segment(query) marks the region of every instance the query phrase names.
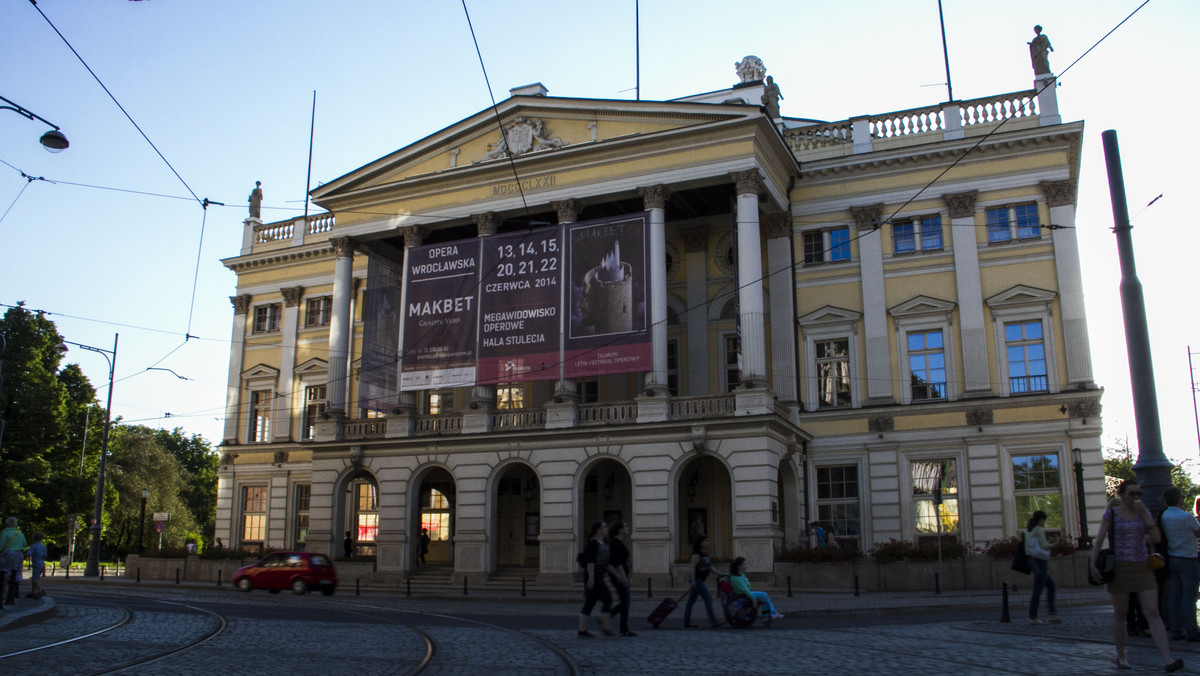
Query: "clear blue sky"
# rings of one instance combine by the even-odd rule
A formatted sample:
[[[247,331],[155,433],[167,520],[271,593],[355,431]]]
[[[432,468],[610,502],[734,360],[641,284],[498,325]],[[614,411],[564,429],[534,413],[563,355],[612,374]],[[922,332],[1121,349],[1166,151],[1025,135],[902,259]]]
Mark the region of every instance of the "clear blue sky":
[[[183,429],[221,440],[235,276],[218,262],[239,252],[246,199],[256,179],[263,181],[265,220],[284,219],[302,210],[312,91],[318,91],[312,185],[330,180],[491,105],[461,2],[365,1],[351,4],[307,1],[40,0],[0,0],[0,94],[61,126],[73,146],[59,155],[48,154],[36,143],[45,126],[0,110],[0,160],[34,177],[181,197],[175,199],[24,179],[17,170],[0,164],[0,210],[12,208],[0,224],[0,302],[46,310],[67,339],[108,349],[121,332],[113,412],[132,422]],[[1191,306],[1200,233],[1187,214],[1200,173],[1196,125],[1200,5],[1191,0],[1154,0],[1064,75],[1065,68],[1142,3],[1133,0],[1011,1],[944,0],[954,94],[959,100],[1027,89],[1033,85],[1026,44],[1040,23],[1055,47],[1050,65],[1062,78],[1058,94],[1063,120],[1087,120],[1077,221],[1096,380],[1104,387],[1105,443],[1136,442],[1118,291],[1119,274],[1100,136],[1109,127],[1119,131],[1136,248],[1149,312],[1165,446],[1176,461],[1198,457],[1186,348],[1200,349],[1200,318]],[[758,54],[782,89],[785,116],[832,120],[934,104],[946,98],[936,2],[766,0],[737,6],[713,0],[674,2],[641,2],[641,96],[666,99],[727,87],[736,81],[732,64],[746,54]],[[512,87],[542,81],[553,97],[634,98],[634,2],[529,1],[516,4],[467,0],[497,101]],[[203,210],[39,14],[48,15],[199,197],[227,204]],[[71,353],[104,397],[107,366],[101,356],[77,350]],[[157,364],[190,379],[145,370]]]

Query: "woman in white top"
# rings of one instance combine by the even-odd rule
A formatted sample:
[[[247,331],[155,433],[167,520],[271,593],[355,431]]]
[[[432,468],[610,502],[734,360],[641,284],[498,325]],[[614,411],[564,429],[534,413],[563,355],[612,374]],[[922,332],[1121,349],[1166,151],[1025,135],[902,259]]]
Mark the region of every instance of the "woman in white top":
[[[1045,534],[1044,527],[1048,517],[1046,512],[1039,510],[1034,512],[1028,522],[1024,540],[1029,566],[1034,577],[1032,594],[1029,606],[1029,624],[1042,625],[1046,622],[1038,618],[1038,608],[1043,589],[1045,589],[1050,612],[1049,621],[1054,623],[1061,622],[1062,618],[1057,615],[1056,598],[1056,585],[1048,570],[1050,555],[1050,544]]]

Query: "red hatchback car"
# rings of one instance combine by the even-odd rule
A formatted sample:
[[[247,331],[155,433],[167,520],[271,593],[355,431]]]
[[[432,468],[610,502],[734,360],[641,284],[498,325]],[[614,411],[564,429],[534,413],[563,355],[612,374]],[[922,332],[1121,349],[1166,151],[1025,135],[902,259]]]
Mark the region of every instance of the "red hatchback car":
[[[305,594],[311,589],[319,589],[326,596],[333,595],[337,585],[336,570],[328,557],[322,554],[305,552],[272,552],[256,563],[238,569],[235,573],[233,581],[238,590],[248,592],[254,589],[266,589],[274,593],[284,589],[290,589],[297,594]]]

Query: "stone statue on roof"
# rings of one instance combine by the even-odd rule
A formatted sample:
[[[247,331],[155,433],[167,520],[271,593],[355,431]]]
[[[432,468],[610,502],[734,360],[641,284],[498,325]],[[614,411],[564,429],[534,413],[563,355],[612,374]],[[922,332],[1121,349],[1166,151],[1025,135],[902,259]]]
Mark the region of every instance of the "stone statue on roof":
[[[263,197],[263,193],[261,187],[261,181],[256,181],[255,186],[248,198],[249,204],[249,217],[261,219],[261,205]]]
[[[1048,53],[1054,51],[1047,36],[1042,34],[1042,28],[1039,24],[1034,27],[1035,34],[1035,38],[1028,43],[1031,57],[1032,65],[1036,75],[1049,75],[1051,72],[1048,60]]]
[[[740,61],[735,63],[735,69],[739,77],[742,84],[760,81],[764,78],[766,71],[765,67],[762,61],[759,57],[752,55],[747,55]]]
[[[780,111],[779,101],[784,98],[781,93],[779,86],[775,84],[772,76],[767,76],[765,82],[765,88],[760,100],[762,104],[766,109],[768,115],[774,120],[778,120],[781,116]]]

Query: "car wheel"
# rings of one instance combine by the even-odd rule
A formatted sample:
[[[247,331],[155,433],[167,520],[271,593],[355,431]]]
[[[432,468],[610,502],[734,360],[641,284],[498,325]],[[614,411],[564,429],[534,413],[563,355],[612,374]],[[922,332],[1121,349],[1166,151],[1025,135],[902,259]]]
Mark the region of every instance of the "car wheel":
[[[252,589],[252,585],[250,579],[243,577],[236,582],[236,585],[239,590],[245,592],[250,592]]]
[[[331,586],[326,586],[322,588],[321,593],[326,596],[330,596],[334,595],[335,591],[335,587]]]
[[[308,585],[303,579],[297,579],[292,582],[291,588],[294,593],[298,595],[302,595],[308,593]]]

